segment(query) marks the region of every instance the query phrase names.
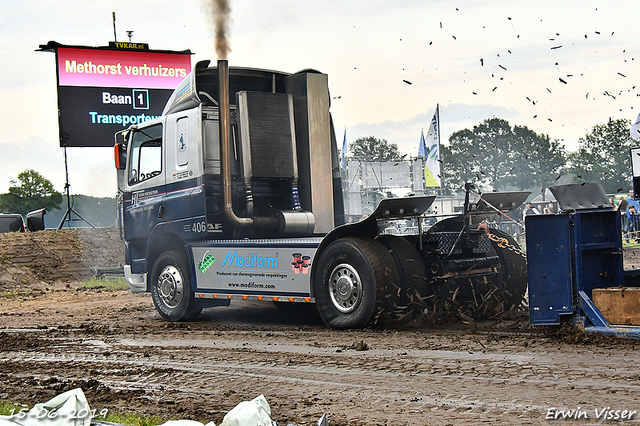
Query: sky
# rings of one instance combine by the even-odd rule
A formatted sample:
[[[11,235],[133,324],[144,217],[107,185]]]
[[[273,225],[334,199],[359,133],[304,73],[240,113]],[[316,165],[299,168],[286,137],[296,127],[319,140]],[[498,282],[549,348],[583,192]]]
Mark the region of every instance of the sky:
[[[442,140],[445,145],[451,134],[496,116],[561,141],[570,152],[577,149],[579,140],[595,126],[611,119],[635,119],[640,111],[638,20],[629,2],[614,0],[460,0],[322,0],[231,0],[229,65],[270,69],[292,73],[309,68],[328,74],[332,114],[340,146],[345,131],[348,142],[371,135],[397,144],[401,153],[416,156],[422,129],[426,132],[438,104]],[[4,134],[0,139],[0,193],[5,193],[21,171],[32,168],[53,182],[56,191],[65,191],[65,161],[58,139],[55,54],[35,51],[52,39],[64,45],[105,46],[114,39],[112,12],[116,13],[116,38],[127,42],[126,31],[133,31],[131,42],[148,43],[151,49],[192,50],[192,64],[205,59],[216,61],[213,25],[207,0],[112,0],[0,1],[0,124]],[[70,193],[112,198],[117,192],[112,148],[67,148]]]

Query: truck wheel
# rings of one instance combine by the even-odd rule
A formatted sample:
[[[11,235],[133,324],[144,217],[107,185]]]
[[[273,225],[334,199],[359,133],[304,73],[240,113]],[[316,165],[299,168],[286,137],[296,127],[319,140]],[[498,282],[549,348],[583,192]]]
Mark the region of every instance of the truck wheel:
[[[429,273],[419,252],[409,241],[403,238],[388,235],[376,238],[386,247],[393,258],[398,269],[400,286],[393,295],[394,297],[387,296],[386,299],[390,305],[388,308],[392,317],[397,321],[401,319],[405,320],[409,320],[415,317],[416,311],[421,311],[427,303],[426,298],[430,297],[433,299],[433,292],[429,285]],[[388,289],[385,293],[390,294],[392,289]]]
[[[187,266],[187,262],[183,254],[178,251],[172,251],[162,254],[156,261],[153,267],[151,277],[151,292],[153,301],[157,311],[165,319],[171,321],[191,321],[196,319],[203,308],[197,304],[193,296]]]
[[[393,259],[386,248],[379,242],[372,239],[351,237],[333,241],[320,256],[316,264],[312,285],[316,304],[319,314],[327,326],[337,329],[360,328],[376,323],[380,313],[380,304],[382,288],[387,281],[399,282],[398,273]]]

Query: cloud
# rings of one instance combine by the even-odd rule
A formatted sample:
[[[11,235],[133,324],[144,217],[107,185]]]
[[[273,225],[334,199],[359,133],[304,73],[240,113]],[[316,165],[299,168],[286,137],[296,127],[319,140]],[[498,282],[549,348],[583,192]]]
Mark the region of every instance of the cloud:
[[[53,183],[55,189],[60,192],[64,192],[65,180],[64,150],[56,143],[36,136],[31,136],[24,142],[1,143],[3,165],[0,169],[0,193],[7,193],[11,180],[16,180],[19,173],[28,169],[34,169]],[[113,162],[112,148],[67,148],[69,181],[72,193],[96,196],[114,196],[116,192],[116,174]]]
[[[64,163],[62,151],[56,144],[36,136],[31,136],[26,141],[18,142],[4,143],[0,144],[0,149],[2,149],[2,166],[0,169],[0,193],[7,193],[11,180],[16,180],[19,173],[25,170],[30,169],[37,170],[41,175],[53,182],[55,190],[62,191],[64,187]]]

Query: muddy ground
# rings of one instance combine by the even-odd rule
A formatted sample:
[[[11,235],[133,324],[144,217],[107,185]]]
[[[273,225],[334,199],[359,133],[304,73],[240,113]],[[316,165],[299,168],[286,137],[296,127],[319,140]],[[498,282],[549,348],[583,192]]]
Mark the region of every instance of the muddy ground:
[[[122,262],[122,246],[114,229],[0,235],[0,399],[30,403],[42,402],[66,390],[81,386],[92,408],[125,411],[220,423],[224,414],[240,402],[264,394],[271,407],[273,419],[281,423],[312,424],[325,412],[331,425],[409,425],[542,424],[562,422],[548,417],[574,414],[573,424],[614,423],[604,420],[603,409],[640,411],[640,340],[619,340],[586,334],[567,328],[545,330],[529,328],[522,316],[480,323],[415,324],[400,330],[333,331],[326,328],[313,310],[306,312],[282,310],[267,302],[232,302],[231,307],[206,309],[197,323],[166,323],[156,314],[149,295],[134,295],[127,291],[85,290],[79,285],[91,275],[91,266],[115,266]]]

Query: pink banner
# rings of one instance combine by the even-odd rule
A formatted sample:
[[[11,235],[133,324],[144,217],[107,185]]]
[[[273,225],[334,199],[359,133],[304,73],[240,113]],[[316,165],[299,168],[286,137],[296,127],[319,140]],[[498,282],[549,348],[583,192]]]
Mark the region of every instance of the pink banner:
[[[161,53],[155,52],[70,48],[59,47],[57,51],[59,86],[68,86],[141,88],[156,89],[174,89],[190,71],[190,54]]]

